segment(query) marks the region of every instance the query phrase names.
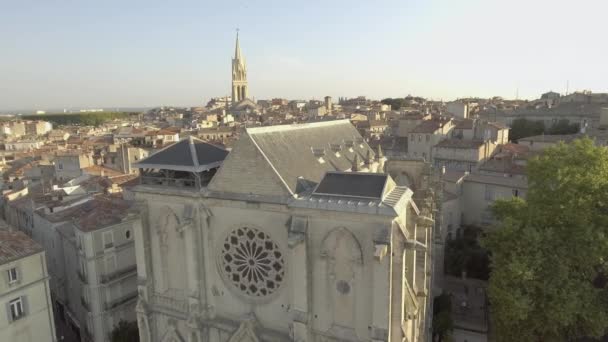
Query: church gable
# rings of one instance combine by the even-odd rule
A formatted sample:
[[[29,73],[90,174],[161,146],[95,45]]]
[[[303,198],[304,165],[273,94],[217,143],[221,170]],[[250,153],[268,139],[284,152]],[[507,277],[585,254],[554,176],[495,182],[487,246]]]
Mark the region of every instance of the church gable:
[[[253,330],[252,322],[248,321],[243,321],[239,328],[229,340],[228,342],[259,342],[259,341],[255,334]]]
[[[255,145],[248,134],[244,134],[237,142],[219,170],[212,180],[209,185],[209,190],[213,191],[244,194],[248,194],[267,196],[289,196],[290,193],[277,174]]]

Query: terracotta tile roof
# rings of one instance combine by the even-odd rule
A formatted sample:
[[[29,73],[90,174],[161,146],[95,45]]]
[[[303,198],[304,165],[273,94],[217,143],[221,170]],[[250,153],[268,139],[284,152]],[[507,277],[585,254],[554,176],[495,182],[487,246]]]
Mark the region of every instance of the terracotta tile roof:
[[[438,143],[435,147],[444,148],[469,149],[470,148],[478,148],[484,144],[484,142],[480,140],[457,139],[447,139]]]
[[[22,232],[16,231],[16,232],[0,230],[0,264],[4,264],[43,251],[42,246],[37,243]]]
[[[487,125],[495,128],[501,130],[506,129],[510,128],[509,127],[501,123],[497,122],[488,122]]]
[[[88,174],[92,175],[101,176],[102,171],[104,175],[104,176],[111,177],[123,175],[123,173],[113,169],[106,167],[97,165],[93,165],[88,167],[82,168],[82,171]]]
[[[128,216],[129,210],[132,206],[132,202],[126,201],[119,197],[108,195],[97,195],[72,207],[50,214],[45,215],[51,222],[72,221],[79,230],[86,232],[92,231],[119,223]]]
[[[460,121],[455,125],[455,129],[473,129],[473,125],[474,121],[471,119],[467,119]]]
[[[435,118],[437,119],[426,120],[422,121],[419,125],[414,128],[411,133],[433,133],[440,129],[441,127],[450,121],[450,119],[448,118]]]
[[[516,154],[524,154],[530,151],[528,146],[511,143],[507,143],[507,144],[500,145],[499,148],[501,152],[506,152]]]

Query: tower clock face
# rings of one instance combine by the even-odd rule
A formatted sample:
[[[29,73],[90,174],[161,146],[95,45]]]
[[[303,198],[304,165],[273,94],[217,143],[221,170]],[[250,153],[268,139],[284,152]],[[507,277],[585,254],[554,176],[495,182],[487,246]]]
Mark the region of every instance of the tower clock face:
[[[252,227],[242,227],[232,230],[225,239],[221,248],[219,264],[225,279],[235,289],[246,296],[260,299],[271,295],[282,285],[285,275],[285,267],[284,256],[278,245],[273,241],[269,235],[262,231]]]

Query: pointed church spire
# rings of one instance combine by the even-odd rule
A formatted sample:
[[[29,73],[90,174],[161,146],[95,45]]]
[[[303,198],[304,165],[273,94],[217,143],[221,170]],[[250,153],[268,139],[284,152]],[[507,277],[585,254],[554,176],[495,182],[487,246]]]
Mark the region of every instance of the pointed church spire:
[[[240,60],[241,58],[241,51],[239,43],[239,29],[237,28],[235,51],[235,60]]]

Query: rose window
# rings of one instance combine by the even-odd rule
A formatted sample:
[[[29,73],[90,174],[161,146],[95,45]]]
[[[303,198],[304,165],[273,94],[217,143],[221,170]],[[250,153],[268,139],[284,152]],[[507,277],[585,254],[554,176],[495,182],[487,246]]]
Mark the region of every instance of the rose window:
[[[285,276],[283,255],[278,246],[266,233],[251,227],[243,227],[234,230],[227,236],[222,247],[220,265],[228,281],[244,293],[253,297],[263,297],[272,294],[281,284]]]

